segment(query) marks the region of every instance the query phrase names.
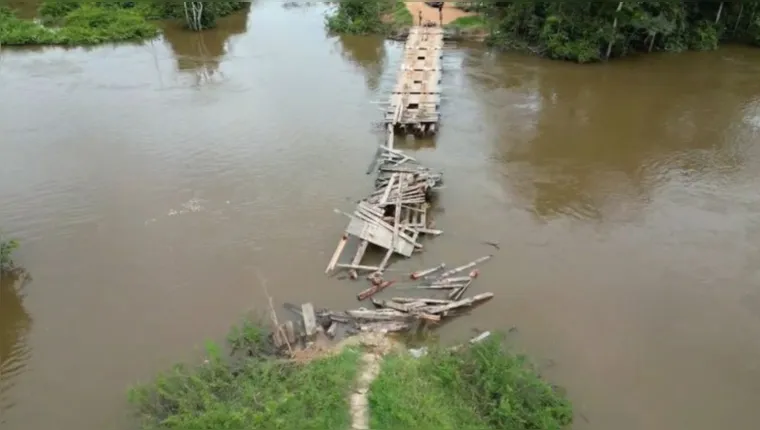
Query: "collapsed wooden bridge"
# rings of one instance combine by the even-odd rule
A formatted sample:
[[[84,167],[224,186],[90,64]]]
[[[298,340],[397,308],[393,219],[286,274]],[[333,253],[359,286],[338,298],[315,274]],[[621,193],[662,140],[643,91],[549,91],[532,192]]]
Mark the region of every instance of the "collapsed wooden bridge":
[[[404,50],[404,57],[398,79],[390,98],[388,110],[385,117],[386,136],[376,158],[377,174],[374,192],[359,202],[353,214],[343,213],[351,219],[327,267],[326,274],[338,267],[350,269],[352,278],[357,278],[357,271],[369,271],[381,276],[394,252],[408,258],[423,246],[418,241],[421,235],[427,234],[438,235],[442,231],[431,229],[427,213],[432,192],[442,185],[442,175],[423,166],[415,159],[393,148],[396,133],[412,132],[418,135],[430,135],[436,132],[439,119],[441,64],[443,41],[442,28],[414,27],[410,31]],[[370,243],[388,250],[379,266],[367,266],[360,264]],[[358,249],[350,264],[338,264],[350,237],[356,237],[359,241]]]
[[[327,333],[334,332],[335,324],[340,323],[364,331],[401,331],[410,329],[414,322],[438,322],[443,318],[459,315],[471,307],[489,300],[494,294],[486,293],[467,298],[463,296],[480,272],[473,267],[491,259],[491,254],[449,270],[444,263],[432,268],[411,273],[406,280],[386,280],[383,275],[394,253],[408,258],[414,253],[422,250],[421,237],[441,235],[442,231],[433,228],[428,212],[432,198],[443,183],[442,174],[421,165],[417,160],[394,147],[395,134],[411,133],[417,136],[429,136],[438,132],[443,33],[442,28],[426,27],[413,27],[405,44],[404,56],[397,82],[390,97],[388,109],[385,116],[385,138],[368,173],[377,172],[374,190],[358,203],[352,214],[335,209],[349,218],[349,223],[326,269],[327,274],[338,268],[348,270],[352,279],[357,279],[360,271],[366,273],[371,286],[356,296],[360,301],[370,298],[379,292],[395,284],[417,284],[399,287],[423,290],[446,291],[446,298],[394,298],[390,300],[372,300],[373,305],[380,310],[360,309],[338,313],[327,311],[320,312]],[[370,243],[387,251],[379,265],[361,264]],[[351,239],[359,243],[350,263],[340,263],[342,254]],[[468,276],[455,276],[466,272]]]

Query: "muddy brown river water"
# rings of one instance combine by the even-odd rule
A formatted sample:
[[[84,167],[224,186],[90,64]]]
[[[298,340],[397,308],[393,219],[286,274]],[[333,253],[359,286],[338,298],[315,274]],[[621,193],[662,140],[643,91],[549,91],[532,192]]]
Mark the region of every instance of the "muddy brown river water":
[[[0,56],[0,225],[24,243],[18,259],[34,276],[20,294],[6,282],[0,289],[0,419],[1,429],[133,430],[125,398],[126,388],[181,360],[194,360],[206,339],[220,339],[243,314],[267,307],[256,277],[261,273],[278,303],[313,301],[318,307],[353,307],[360,285],[324,277],[323,270],[346,222],[332,208],[347,209],[372,186],[365,170],[381,137],[374,127],[400,61],[401,45],[375,38],[325,36],[322,7],[286,9],[277,1],[260,1],[247,14],[225,19],[218,29],[197,36],[169,27],[164,38],[146,44],[86,49],[4,49]],[[492,302],[441,330],[444,341],[465,338],[474,329],[517,329],[513,342],[543,364],[547,378],[565,388],[577,408],[577,430],[699,430],[754,428],[760,418],[760,143],[760,50],[734,46],[714,52],[648,56],[585,67],[459,45],[445,52],[443,127],[435,141],[399,142],[428,165],[445,170],[447,186],[441,195],[437,224],[446,234],[428,243],[426,253],[395,266],[402,269],[468,261],[491,250],[478,242],[496,239],[503,247],[483,269],[476,289],[498,294]]]

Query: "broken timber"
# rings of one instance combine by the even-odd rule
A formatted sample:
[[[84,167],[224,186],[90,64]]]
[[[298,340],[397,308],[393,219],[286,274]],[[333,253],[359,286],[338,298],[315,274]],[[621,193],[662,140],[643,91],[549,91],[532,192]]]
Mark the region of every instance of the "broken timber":
[[[394,134],[411,131],[418,135],[435,134],[439,117],[438,106],[440,102],[439,85],[441,78],[441,60],[443,44],[443,32],[441,28],[414,27],[410,31],[405,47],[404,60],[395,86],[390,98],[390,106],[385,118],[386,135],[377,155],[377,174],[374,191],[359,203],[352,214],[336,210],[349,218],[349,223],[326,269],[326,274],[338,268],[348,268],[353,279],[358,277],[357,270],[369,269],[380,274],[384,272],[393,254],[409,257],[423,246],[419,243],[420,235],[438,236],[444,232],[431,228],[427,213],[430,197],[442,184],[442,175],[422,166],[417,160],[394,148]],[[370,243],[386,250],[386,255],[378,267],[363,266],[361,262]],[[338,264],[349,237],[358,238],[359,244],[356,253],[349,264]]]

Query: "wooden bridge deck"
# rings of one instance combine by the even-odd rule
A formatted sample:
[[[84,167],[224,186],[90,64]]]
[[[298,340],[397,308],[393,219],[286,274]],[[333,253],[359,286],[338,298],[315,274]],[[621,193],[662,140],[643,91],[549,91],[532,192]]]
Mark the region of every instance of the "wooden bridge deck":
[[[394,128],[397,133],[406,133],[411,132],[418,135],[430,135],[436,132],[439,119],[440,91],[443,38],[443,29],[436,27],[413,27],[410,31],[405,45],[403,62],[390,101],[388,110],[385,116],[386,123]]]
[[[443,41],[443,32],[441,28],[415,27],[410,31],[405,47],[404,59],[395,87],[391,95],[389,108],[385,115],[386,135],[370,171],[378,164],[374,191],[357,205],[356,210],[351,214],[335,210],[349,217],[350,221],[326,269],[326,274],[337,268],[350,269],[351,277],[356,279],[359,270],[372,272],[373,287],[368,291],[372,294],[388,286],[388,282],[378,283],[393,253],[408,257],[423,247],[418,241],[422,235],[440,235],[441,231],[430,228],[430,221],[427,216],[429,197],[442,185],[442,175],[423,166],[415,159],[394,148],[394,137],[396,133],[412,132],[418,135],[430,135],[436,132],[439,116],[441,69]],[[366,266],[361,263],[370,243],[386,250],[385,256],[378,266]],[[351,236],[357,238],[359,243],[350,264],[338,263]]]

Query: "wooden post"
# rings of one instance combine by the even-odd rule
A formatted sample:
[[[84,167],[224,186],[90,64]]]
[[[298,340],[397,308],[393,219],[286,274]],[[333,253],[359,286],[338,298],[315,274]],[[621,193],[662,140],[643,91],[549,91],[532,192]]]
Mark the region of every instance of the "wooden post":
[[[311,303],[306,303],[302,305],[302,311],[305,333],[306,336],[309,337],[313,336],[316,332],[317,327],[316,324],[316,319],[313,306]]]

